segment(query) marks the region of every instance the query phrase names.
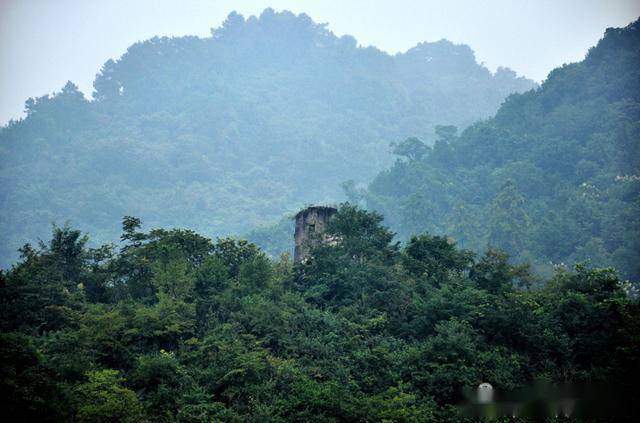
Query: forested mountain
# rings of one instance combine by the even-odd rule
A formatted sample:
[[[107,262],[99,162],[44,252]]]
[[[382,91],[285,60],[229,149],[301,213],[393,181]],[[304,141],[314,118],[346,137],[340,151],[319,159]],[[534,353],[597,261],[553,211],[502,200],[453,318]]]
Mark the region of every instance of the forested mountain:
[[[639,396],[637,377],[640,371],[640,308],[611,269],[560,269],[542,288],[530,290],[533,279],[526,266],[510,265],[504,252],[490,251],[480,257],[457,247],[447,237],[419,235],[400,248],[387,228],[380,225],[382,217],[345,204],[329,222],[326,232],[337,241],[314,248],[308,261],[292,265],[286,257],[273,261],[251,243],[226,239],[210,240],[186,229],[141,231],[138,218],[124,218],[121,248],[87,248],[87,239],[71,228],[56,228],[50,241],[38,248],[23,247],[21,260],[9,272],[0,272],[0,391],[3,416],[13,416],[15,421],[132,422],[359,422],[478,422],[477,415],[506,415],[505,421],[631,421]],[[481,407],[472,391],[482,381],[494,385],[499,403]],[[548,382],[565,389],[562,395],[534,387]],[[587,390],[591,383],[599,383],[600,390]]]
[[[475,61],[471,48],[444,41],[422,43],[404,53],[391,56],[372,47],[362,48],[349,36],[338,37],[306,16],[268,9],[259,17],[244,18],[234,12],[210,37],[155,38],[133,45],[119,60],[108,60],[95,78],[93,100],[88,102],[71,82],[56,94],[26,101],[26,118],[0,129],[0,256],[2,265],[7,266],[19,244],[48,234],[51,222],[68,220],[100,241],[117,239],[116,221],[123,215],[137,215],[153,226],[194,228],[207,235],[243,233],[260,223],[271,222],[304,203],[340,199],[340,183],[348,179],[368,180],[393,161],[387,143],[413,135],[429,139],[437,123],[465,127],[480,118],[491,117],[509,93],[531,89],[535,84],[504,68],[493,74]]]
[[[437,140],[432,147],[414,137],[394,146],[398,159],[390,169],[379,174],[364,191],[352,185],[346,185],[352,199],[365,202],[369,208],[383,212],[388,224],[405,239],[411,234],[425,231],[453,236],[463,247],[483,251],[488,244],[506,251],[518,260],[532,261],[542,271],[553,265],[587,261],[592,265],[616,267],[624,277],[640,281],[640,22],[636,21],[625,28],[607,30],[603,39],[588,52],[584,61],[555,69],[538,89],[510,96],[493,118],[474,124],[458,135],[455,127],[441,126],[437,128]]]

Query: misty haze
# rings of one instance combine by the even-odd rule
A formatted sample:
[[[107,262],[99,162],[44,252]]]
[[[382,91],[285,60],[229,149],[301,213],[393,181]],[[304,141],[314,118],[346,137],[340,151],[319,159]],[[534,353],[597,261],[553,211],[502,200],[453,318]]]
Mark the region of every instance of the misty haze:
[[[147,1],[91,3],[7,0],[0,5],[0,218],[1,409],[10,421],[178,421],[182,422],[247,421],[443,422],[476,421],[629,421],[640,396],[636,378],[640,365],[640,5],[630,1],[542,1],[519,6],[510,1],[392,2],[277,1],[266,2]]]

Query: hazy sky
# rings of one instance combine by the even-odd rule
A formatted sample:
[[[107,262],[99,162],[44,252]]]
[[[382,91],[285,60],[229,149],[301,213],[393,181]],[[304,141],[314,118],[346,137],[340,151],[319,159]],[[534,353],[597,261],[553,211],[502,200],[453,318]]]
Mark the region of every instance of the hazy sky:
[[[640,0],[401,0],[235,0],[0,0],[0,124],[21,116],[25,99],[57,91],[69,80],[74,81],[89,98],[95,74],[107,59],[120,57],[132,43],[159,35],[193,35],[208,36],[212,27],[218,27],[232,10],[247,16],[260,13],[266,7],[307,13],[317,22],[326,22],[336,35],[351,34],[363,45],[372,45],[391,53],[404,51],[422,41],[434,41],[444,38],[469,45],[475,50],[478,61],[483,62],[492,70],[501,65],[510,67],[519,73],[539,81],[543,80],[551,69],[562,64],[582,59],[588,48],[596,43],[606,27],[626,25],[640,15]]]

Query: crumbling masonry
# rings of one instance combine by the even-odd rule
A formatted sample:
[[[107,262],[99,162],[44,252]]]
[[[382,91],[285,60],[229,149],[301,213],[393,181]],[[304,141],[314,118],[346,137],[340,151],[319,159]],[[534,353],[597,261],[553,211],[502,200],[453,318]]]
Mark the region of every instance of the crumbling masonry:
[[[326,225],[329,220],[337,211],[335,207],[321,206],[312,206],[304,209],[295,215],[295,241],[294,262],[304,261],[308,258],[311,248],[322,243],[327,242],[328,239],[325,234]]]

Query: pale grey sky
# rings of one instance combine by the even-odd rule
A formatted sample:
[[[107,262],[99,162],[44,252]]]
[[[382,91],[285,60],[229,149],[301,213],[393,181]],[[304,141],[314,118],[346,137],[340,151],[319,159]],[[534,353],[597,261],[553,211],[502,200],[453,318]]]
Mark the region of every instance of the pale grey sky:
[[[493,70],[498,66],[507,66],[528,77],[541,82],[553,67],[582,59],[588,48],[595,44],[607,27],[625,26],[640,15],[639,0],[294,0],[54,0],[0,0],[0,124],[21,116],[25,99],[57,91],[69,80],[74,81],[89,98],[95,74],[107,59],[120,57],[132,43],[159,35],[191,35],[208,36],[210,28],[219,26],[233,9],[246,16],[259,14],[267,7],[307,14],[318,23],[329,23],[328,27],[338,35],[351,34],[363,46],[373,45],[390,53],[405,51],[419,42],[446,38],[454,42],[467,44],[475,50],[477,59]]]

